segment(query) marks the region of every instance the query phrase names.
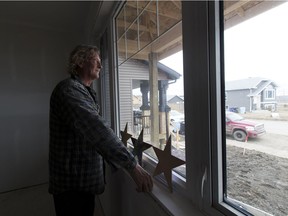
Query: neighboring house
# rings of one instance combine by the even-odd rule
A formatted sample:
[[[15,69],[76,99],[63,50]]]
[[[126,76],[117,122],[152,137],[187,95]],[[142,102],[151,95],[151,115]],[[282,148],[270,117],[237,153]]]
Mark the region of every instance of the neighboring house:
[[[145,111],[150,110],[149,99],[150,95],[149,88],[149,62],[143,60],[131,59],[123,63],[119,69],[119,91],[120,95],[125,95],[125,97],[121,97],[120,104],[121,119],[120,122],[121,128],[124,128],[128,121],[128,125],[133,125],[133,107],[138,108],[144,112]],[[167,108],[170,109],[167,104],[167,97],[166,93],[170,83],[169,82],[179,79],[181,75],[174,70],[159,62],[157,63],[158,77],[158,86],[159,106],[159,112],[164,112]],[[133,94],[133,89],[140,89],[140,95],[137,95],[137,101]],[[140,99],[142,104],[133,104],[139,102]],[[122,121],[123,118],[126,121]]]
[[[175,95],[173,96],[168,96],[167,99],[167,103],[169,107],[173,110],[176,110],[182,113],[184,113],[184,96],[181,96]]]
[[[262,78],[258,77],[253,77],[245,79],[225,82],[226,108],[230,109],[235,107],[238,108],[242,107],[240,110],[250,111],[257,110],[268,110],[275,111],[277,107],[276,94],[276,88],[279,86],[275,82],[269,79]]]

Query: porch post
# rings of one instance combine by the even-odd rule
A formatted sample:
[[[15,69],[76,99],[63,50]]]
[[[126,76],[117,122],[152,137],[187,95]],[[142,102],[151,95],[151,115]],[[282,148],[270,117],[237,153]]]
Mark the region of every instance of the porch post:
[[[158,79],[157,54],[152,52],[153,53],[149,53],[149,73],[150,93],[150,108],[151,114],[150,112],[151,126],[151,143],[156,146],[158,147],[159,145],[159,120],[158,101]]]

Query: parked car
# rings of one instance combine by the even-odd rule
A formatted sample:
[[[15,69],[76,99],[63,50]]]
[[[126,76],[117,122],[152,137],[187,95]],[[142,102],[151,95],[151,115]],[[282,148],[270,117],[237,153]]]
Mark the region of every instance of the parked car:
[[[260,136],[266,133],[266,131],[263,123],[258,123],[251,121],[245,120],[243,117],[236,113],[232,112],[226,111],[226,135],[232,135],[235,140],[244,142],[245,141],[250,137],[255,138]],[[176,131],[176,128],[179,132],[179,133],[184,135],[185,133],[185,123],[186,122],[182,121],[172,125],[174,125],[173,133],[174,132]],[[169,118],[172,120],[172,117]]]
[[[244,142],[245,141],[250,137],[254,138],[264,134],[266,133],[266,131],[264,127],[264,124],[246,120],[241,116],[233,112],[226,111],[226,134],[228,135],[232,135],[235,140]]]

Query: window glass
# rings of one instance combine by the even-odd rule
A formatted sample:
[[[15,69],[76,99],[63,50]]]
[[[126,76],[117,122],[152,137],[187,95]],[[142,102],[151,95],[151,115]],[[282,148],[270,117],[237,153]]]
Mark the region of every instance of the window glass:
[[[142,48],[153,41],[158,35],[157,30],[157,6],[156,1],[151,1],[144,9],[142,13],[140,14],[139,19],[139,31],[140,47]]]
[[[265,92],[265,98],[270,99],[274,99],[275,97],[275,90],[271,90],[267,89]]]
[[[122,37],[123,37],[123,35],[125,31],[126,28],[125,23],[126,23],[124,19],[124,9],[122,10],[121,11],[117,17],[116,21],[117,31],[116,30],[117,34],[117,37],[118,39]]]
[[[138,14],[137,11],[137,1],[135,0],[129,0],[125,5],[125,18],[127,26],[128,27],[136,18]]]
[[[167,7],[164,6],[162,1],[133,1],[133,5],[129,1],[129,5],[124,6],[125,14],[129,14],[129,18],[124,17],[126,29],[124,34],[127,37],[121,37],[121,40],[117,40],[118,56],[120,119],[120,126],[123,131],[127,122],[128,124],[128,132],[132,134],[136,140],[143,129],[143,141],[163,150],[170,134],[172,138],[172,154],[177,157],[185,160],[185,117],[184,112],[183,75],[182,39],[181,16],[181,4],[177,3],[178,8],[175,10],[172,1],[166,1]],[[186,171],[185,165],[174,169],[184,176]],[[144,152],[156,159],[157,159],[152,147]],[[139,9],[136,17],[135,7]],[[122,10],[118,15],[122,17]],[[128,12],[132,9],[134,12]],[[116,25],[116,29],[120,28]],[[125,58],[125,51],[127,54]]]
[[[161,34],[168,30],[172,26],[179,22],[182,18],[181,7],[181,1],[159,1],[158,5],[159,11],[158,15],[159,19],[159,33]],[[165,13],[168,11],[166,10],[169,10],[169,14]]]
[[[224,1],[224,15],[225,81],[226,133],[226,179],[224,179],[226,201],[243,211],[247,211],[255,215],[288,215],[288,207],[287,203],[288,197],[288,106],[288,79],[287,75],[288,67],[287,61],[288,39],[288,30],[287,26],[288,14],[288,2],[280,2],[276,4],[266,1],[262,2],[240,1]]]
[[[127,54],[127,58],[132,57],[130,56],[134,54],[139,50],[138,47],[138,19],[136,19],[129,27],[127,30],[126,36]]]
[[[151,2],[149,1],[137,1],[138,7],[138,14],[141,13],[142,13],[143,9]]]
[[[111,98],[110,83],[109,57],[107,49],[108,45],[107,41],[107,37],[102,37],[101,40],[100,47],[101,53],[101,57],[102,69],[100,74],[101,78],[101,91],[104,92],[104,97],[102,97],[100,98],[104,101],[101,101],[101,114],[105,119],[108,123],[110,125],[112,125],[111,118],[112,120],[111,111],[110,113],[111,107],[111,103],[110,105]],[[107,36],[107,32],[105,32],[104,35]]]
[[[126,55],[127,57],[126,52],[127,54],[126,49],[126,43],[125,32],[124,35],[117,41],[118,58],[119,56],[118,62],[121,63],[125,60],[126,60]]]

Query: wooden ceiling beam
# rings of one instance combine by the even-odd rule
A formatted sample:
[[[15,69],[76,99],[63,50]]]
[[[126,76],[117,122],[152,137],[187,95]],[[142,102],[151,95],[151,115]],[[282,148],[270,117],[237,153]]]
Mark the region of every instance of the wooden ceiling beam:
[[[180,17],[181,19],[181,14],[180,16],[175,10],[171,11],[171,10],[166,13],[163,13],[159,11],[158,10],[158,15],[159,15],[169,18],[176,20],[179,20],[179,15]],[[149,9],[149,6],[144,9],[144,10],[148,12],[156,14],[157,10],[156,9],[156,5],[155,8],[151,9]],[[128,6],[135,9],[136,7],[137,9],[137,6],[130,4],[128,5],[126,6]],[[165,10],[165,7],[161,7],[164,8],[163,11]]]
[[[224,16],[227,15],[232,12],[237,10],[243,6],[251,1],[252,0],[248,0],[242,1],[243,0],[239,1],[238,1],[233,4],[232,4],[226,8],[224,8]]]
[[[145,31],[143,32],[148,32],[149,30],[147,26],[139,24],[139,31],[141,32]],[[122,19],[121,21],[117,21],[117,27],[119,26],[125,28],[125,23]],[[138,26],[130,26],[130,29],[137,31],[138,31]],[[151,30],[153,34],[157,34],[157,29],[155,28],[156,29],[151,29]]]
[[[180,21],[180,22],[170,29],[155,41],[153,43],[153,52],[157,52],[158,53],[177,42],[182,40],[182,21]]]
[[[181,5],[181,1],[177,0],[172,0],[171,2],[179,9],[181,10],[182,9]]]
[[[135,54],[133,58],[139,59],[143,59],[147,60],[148,58],[148,54],[152,52],[158,54],[160,60],[167,57],[172,54],[173,54],[182,50],[182,24],[180,21],[178,24],[168,31],[162,36],[156,40],[152,43],[148,45],[143,49],[136,54],[135,53],[136,53],[138,49],[138,45],[137,41],[130,40],[126,40],[127,44],[127,47],[126,45],[128,56]],[[120,47],[119,52],[125,53],[126,49],[121,48]]]
[[[169,56],[181,51],[183,49],[182,42],[183,41],[178,41],[180,42],[176,43],[172,46],[168,48],[166,49],[168,50],[163,50],[162,52],[158,54],[158,59],[159,61],[166,58],[166,57],[170,57]]]

